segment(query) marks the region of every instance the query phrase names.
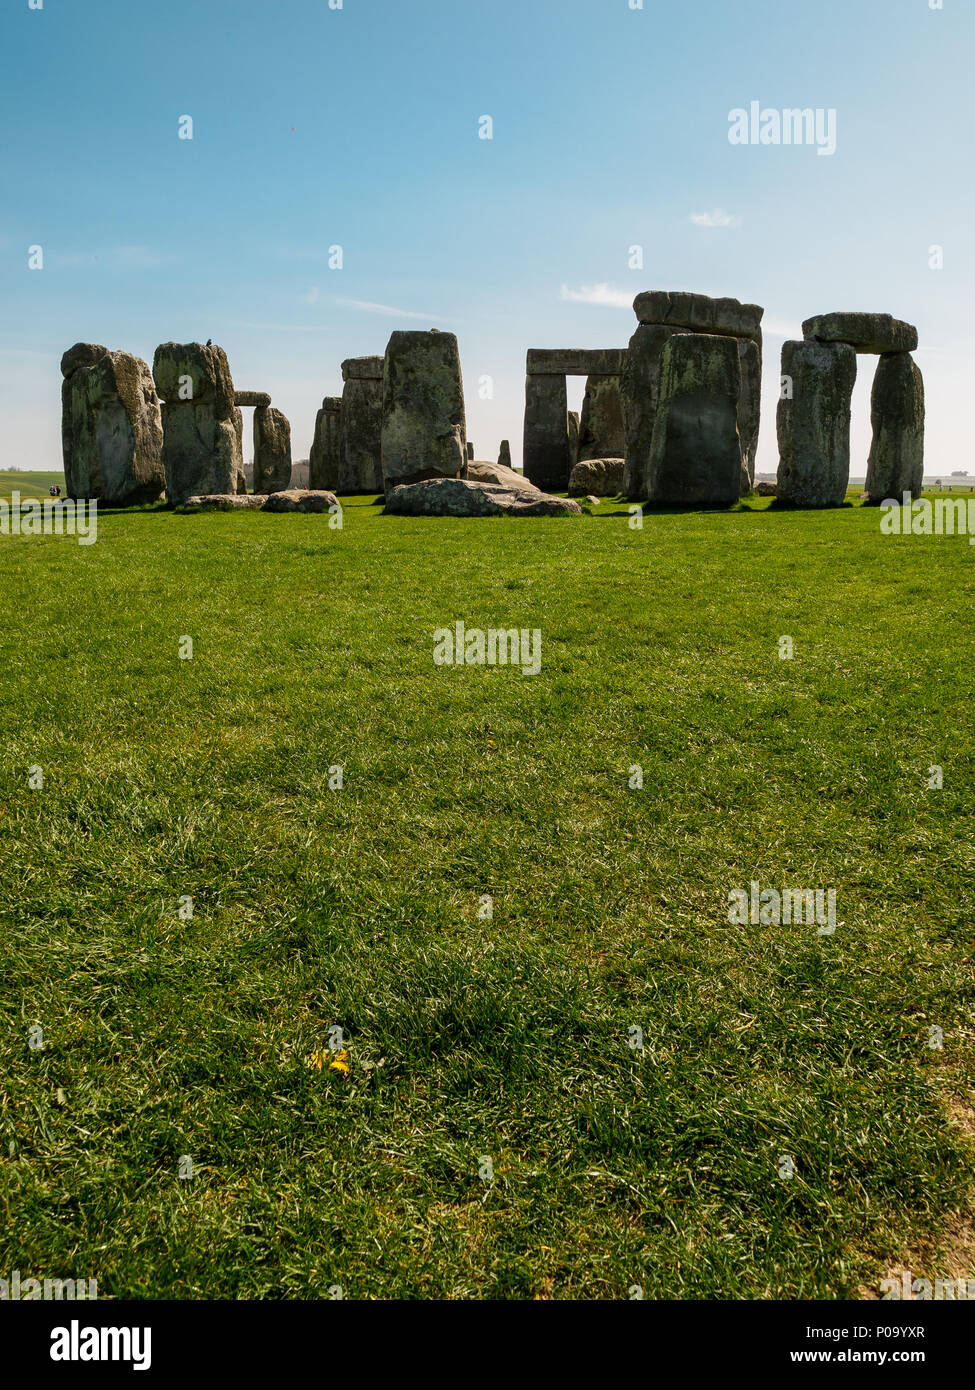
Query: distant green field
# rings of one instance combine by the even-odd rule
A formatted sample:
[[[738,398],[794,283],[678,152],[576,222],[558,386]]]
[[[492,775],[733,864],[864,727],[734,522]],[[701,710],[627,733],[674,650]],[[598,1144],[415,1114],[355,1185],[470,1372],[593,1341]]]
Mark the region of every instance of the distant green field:
[[[348,499],[341,531],[319,515],[106,513],[90,548],[66,538],[0,537],[0,580],[7,637],[2,679],[0,1109],[0,1270],[97,1277],[103,1297],[324,1297],[338,1284],[347,1298],[626,1298],[635,1284],[650,1298],[849,1298],[906,1260],[918,1278],[971,1267],[975,1114],[975,745],[971,624],[975,554],[964,537],[882,537],[875,509],[779,513],[753,501],[728,512],[647,514],[641,530],[611,501],[576,519],[470,520],[392,518],[364,498]],[[434,631],[454,625],[540,631],[542,671],[434,664]],[[760,886],[836,890],[837,930],[729,922],[729,892]]]
[[[37,497],[47,497],[49,486],[59,485],[64,489],[64,473],[60,470],[56,472],[34,472],[0,471],[0,497],[9,498],[14,491],[19,491],[22,498]]]

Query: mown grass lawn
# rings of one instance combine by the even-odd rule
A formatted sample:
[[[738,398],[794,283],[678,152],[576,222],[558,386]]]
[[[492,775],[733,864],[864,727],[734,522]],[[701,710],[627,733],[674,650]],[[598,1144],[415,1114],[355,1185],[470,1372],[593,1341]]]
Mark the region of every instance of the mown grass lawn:
[[[975,1032],[971,549],[965,538],[881,537],[876,510],[777,513],[756,501],[729,513],[648,514],[640,531],[613,502],[582,518],[507,521],[392,518],[363,498],[348,500],[341,532],[323,516],[100,514],[97,545],[60,538],[0,538],[5,654],[2,678],[0,1276],[96,1276],[102,1297],[296,1297],[561,1298],[759,1298],[851,1298],[912,1251],[942,1275],[975,1204],[972,1090]],[[541,629],[542,671],[434,665],[433,631],[460,619],[469,627]],[[731,925],[727,895],[755,880],[767,887],[836,888],[838,927]],[[349,1072],[309,1064],[342,1027]],[[943,767],[943,789],[928,789],[930,766]]]

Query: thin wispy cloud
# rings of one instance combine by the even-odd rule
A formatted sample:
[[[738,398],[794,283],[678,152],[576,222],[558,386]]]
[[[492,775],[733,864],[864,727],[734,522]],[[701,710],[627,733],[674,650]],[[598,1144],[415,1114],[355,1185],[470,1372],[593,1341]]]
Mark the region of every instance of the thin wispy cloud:
[[[740,218],[732,215],[722,208],[717,208],[711,211],[691,213],[689,221],[696,226],[706,228],[723,228],[739,226],[741,222]]]
[[[432,314],[423,312],[409,311],[378,303],[338,298],[336,302],[342,306],[354,309],[362,312],[375,313],[393,317],[426,320],[439,320],[446,321],[443,315]]]
[[[563,283],[559,297],[562,301],[585,303],[605,307],[632,308],[633,292],[614,289],[607,283],[603,282],[592,286],[582,286],[578,289],[573,289]]]

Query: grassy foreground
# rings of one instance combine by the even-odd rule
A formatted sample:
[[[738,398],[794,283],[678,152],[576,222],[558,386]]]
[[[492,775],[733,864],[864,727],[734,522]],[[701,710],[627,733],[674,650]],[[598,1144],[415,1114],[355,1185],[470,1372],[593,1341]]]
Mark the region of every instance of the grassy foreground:
[[[774,513],[755,501],[728,513],[648,514],[641,531],[611,502],[582,518],[508,521],[388,518],[363,498],[349,500],[340,532],[322,516],[100,514],[97,544],[0,536],[0,582],[7,639],[1,687],[0,1275],[97,1277],[100,1296],[276,1297],[551,1298],[745,1298],[852,1298],[906,1259],[918,1277],[971,1266],[975,1045],[971,550],[965,538],[881,537],[876,510]],[[542,631],[542,671],[434,665],[433,630],[455,623]],[[755,879],[764,887],[836,888],[838,927],[731,925],[727,895]],[[928,790],[930,765],[943,767],[943,789]],[[348,1056],[327,1051],[338,1024]]]

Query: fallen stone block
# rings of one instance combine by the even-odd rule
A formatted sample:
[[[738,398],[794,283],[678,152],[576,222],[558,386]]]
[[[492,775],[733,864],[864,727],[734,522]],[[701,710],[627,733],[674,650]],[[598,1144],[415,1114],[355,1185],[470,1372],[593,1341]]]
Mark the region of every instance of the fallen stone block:
[[[394,515],[478,517],[491,516],[519,516],[534,517],[584,514],[577,502],[540,493],[461,479],[434,478],[408,485],[395,486],[387,495],[385,513]]]
[[[262,511],[277,513],[288,512],[321,513],[339,505],[337,498],[331,491],[324,490],[287,489],[273,493],[263,499]]]
[[[628,477],[625,457],[588,459],[576,464],[570,476],[568,489],[570,497],[614,497],[627,494]]]

